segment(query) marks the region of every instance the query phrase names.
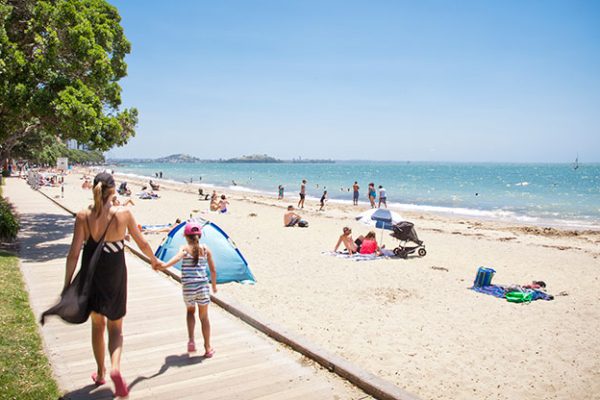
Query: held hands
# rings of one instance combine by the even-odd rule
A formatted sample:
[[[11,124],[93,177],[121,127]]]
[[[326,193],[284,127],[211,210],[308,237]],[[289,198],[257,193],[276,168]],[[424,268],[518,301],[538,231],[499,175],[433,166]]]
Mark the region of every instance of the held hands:
[[[164,263],[156,258],[154,258],[151,262],[152,267],[155,271],[162,270],[166,268]]]

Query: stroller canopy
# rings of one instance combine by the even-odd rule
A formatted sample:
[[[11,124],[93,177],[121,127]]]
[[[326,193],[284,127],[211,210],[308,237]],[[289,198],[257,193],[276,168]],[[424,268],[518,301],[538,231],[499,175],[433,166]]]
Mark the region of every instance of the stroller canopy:
[[[200,240],[200,244],[206,244],[211,250],[217,274],[217,284],[232,282],[247,283],[253,284],[256,282],[254,277],[248,266],[247,262],[241,253],[229,237],[222,229],[212,222],[197,218],[189,221],[196,222],[202,226],[202,234]],[[184,228],[187,222],[182,222],[174,227],[168,234],[156,251],[155,256],[159,259],[166,262],[176,254],[181,246],[187,243],[184,234]],[[181,266],[181,261],[173,267],[180,270]]]

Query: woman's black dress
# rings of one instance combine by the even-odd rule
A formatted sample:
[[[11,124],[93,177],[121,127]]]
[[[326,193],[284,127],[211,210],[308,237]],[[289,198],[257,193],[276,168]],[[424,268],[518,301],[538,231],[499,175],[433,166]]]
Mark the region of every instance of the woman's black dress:
[[[126,314],[127,288],[127,273],[124,254],[124,244],[123,240],[112,242],[105,242],[104,237],[114,218],[114,214],[102,236],[97,243],[90,234],[83,248],[81,268],[71,283],[61,294],[61,298],[57,304],[43,313],[41,317],[42,326],[46,316],[57,315],[67,322],[74,323],[82,323],[87,320],[91,311],[101,314],[112,320],[118,320]],[[86,220],[90,233],[89,221]]]
[[[114,242],[104,242],[102,250],[93,275],[88,305],[89,310],[103,315],[112,320],[116,320],[125,316],[126,312],[127,290],[127,273],[124,252],[124,243],[122,240]],[[84,246],[82,259],[84,263],[88,263],[98,244],[90,235]]]

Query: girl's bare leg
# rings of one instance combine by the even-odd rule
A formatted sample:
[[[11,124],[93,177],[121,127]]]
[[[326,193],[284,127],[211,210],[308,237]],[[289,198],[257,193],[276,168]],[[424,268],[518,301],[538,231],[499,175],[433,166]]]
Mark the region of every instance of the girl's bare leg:
[[[188,333],[188,337],[190,342],[194,342],[195,319],[195,307],[193,306],[188,306],[187,309],[186,320]]]
[[[205,350],[207,353],[211,351],[212,347],[210,343],[210,323],[208,315],[208,305],[198,305],[199,315],[200,320],[201,324]]]

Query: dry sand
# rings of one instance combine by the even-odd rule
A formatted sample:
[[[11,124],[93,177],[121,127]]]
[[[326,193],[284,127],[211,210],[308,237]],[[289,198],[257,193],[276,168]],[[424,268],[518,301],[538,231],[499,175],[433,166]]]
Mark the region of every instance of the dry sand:
[[[282,218],[285,206],[297,203],[296,197],[282,201],[256,194],[228,192],[230,212],[224,215],[208,212],[208,201],[200,201],[193,186],[171,184],[160,189],[160,200],[135,200],[134,213],[140,224],[160,224],[195,215],[210,219],[230,234],[246,258],[258,282],[254,287],[232,284],[221,286],[220,291],[251,308],[264,317],[301,334],[323,347],[425,399],[600,399],[600,232],[574,232],[421,214],[404,214],[415,226],[428,251],[425,257],[357,262],[321,254],[333,249],[343,226],[351,226],[355,234],[365,234],[369,228],[354,221],[353,217],[365,207],[328,204],[324,212],[317,212],[317,203],[309,200],[303,215],[311,223],[308,229],[283,227]],[[530,304],[514,304],[468,290],[480,265],[491,267],[497,271],[494,282],[524,284],[534,280],[545,280],[550,294],[566,293],[552,301],[537,301]],[[73,209],[80,209],[92,202],[91,190],[81,190],[81,175],[73,173],[66,180],[64,204]],[[146,236],[155,249],[164,234],[151,234]],[[383,241],[389,249],[396,244],[387,234]],[[43,188],[53,196],[61,196],[58,188]],[[141,186],[127,177],[134,194]]]

